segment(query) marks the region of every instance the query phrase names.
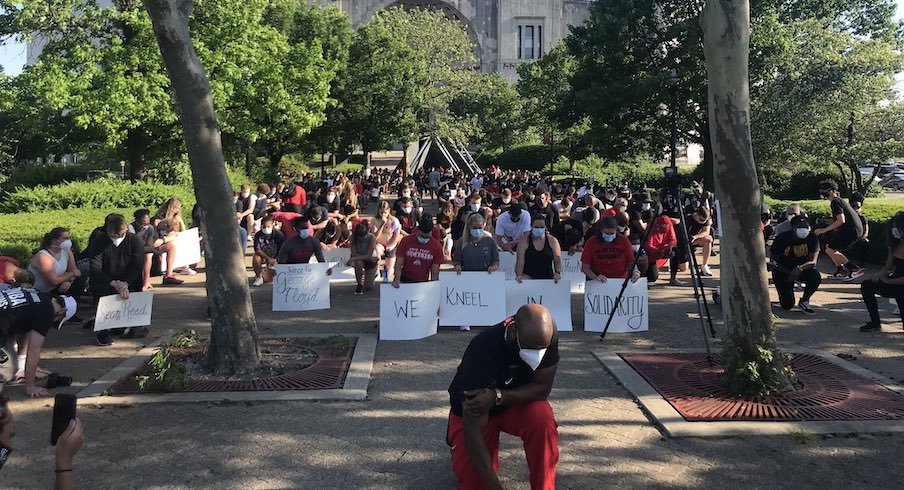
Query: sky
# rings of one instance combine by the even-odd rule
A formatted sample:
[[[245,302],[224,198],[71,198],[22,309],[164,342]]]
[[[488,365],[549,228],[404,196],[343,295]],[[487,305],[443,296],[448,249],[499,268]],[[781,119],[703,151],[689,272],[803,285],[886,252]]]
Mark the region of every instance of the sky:
[[[25,62],[26,58],[26,48],[23,43],[8,42],[0,46],[0,66],[4,66],[5,74],[10,75],[16,75],[20,73]],[[904,17],[904,0],[897,0],[897,11],[896,18],[900,19]],[[899,87],[904,81],[904,72],[896,77],[899,82]]]

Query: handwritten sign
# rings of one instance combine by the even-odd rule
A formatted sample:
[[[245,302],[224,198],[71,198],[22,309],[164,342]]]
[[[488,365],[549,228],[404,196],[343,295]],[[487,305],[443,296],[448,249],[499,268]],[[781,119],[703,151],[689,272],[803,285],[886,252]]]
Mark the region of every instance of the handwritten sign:
[[[119,294],[111,295],[100,298],[95,316],[94,331],[108,330],[115,328],[149,326],[151,322],[153,292],[131,292],[128,299],[123,300]]]
[[[277,264],[275,268],[275,277],[273,283],[273,290],[272,307],[273,311],[304,311],[324,309],[330,309],[330,295],[329,278],[326,273],[330,264]]]
[[[721,204],[719,199],[715,199],[714,202],[716,214],[717,222],[716,220],[717,226],[717,230],[719,238],[723,237],[723,226]]]
[[[581,260],[582,256],[582,252],[577,252],[573,255],[568,255],[567,251],[563,250],[561,257],[561,261],[562,269],[561,278],[570,282],[571,286],[571,293],[575,293],[584,294],[585,282],[586,277],[582,269],[582,265]]]
[[[325,263],[333,263],[338,264],[333,268],[333,273],[329,278],[330,283],[351,281],[355,283],[356,279],[353,267],[345,266],[351,255],[351,250],[348,248],[335,248],[323,251]],[[312,263],[317,263],[316,257],[312,255],[310,261]]]
[[[505,289],[504,274],[498,271],[492,274],[485,272],[463,272],[459,275],[454,272],[440,272],[440,325],[445,326],[477,325],[478,326],[493,325],[500,322],[506,318]]]
[[[552,280],[525,280],[521,283],[514,281],[506,281],[506,310],[508,316],[514,315],[521,306],[532,303],[544,305],[548,308],[555,322],[558,331],[573,331],[571,312],[571,287],[567,280],[562,279],[557,283]]]
[[[388,284],[382,284],[380,288],[380,312],[379,335],[380,340],[415,340],[425,338],[437,334],[438,311],[440,304],[440,283],[436,281],[410,284],[403,284],[397,289]]]
[[[516,254],[508,251],[499,250],[499,270],[505,274],[505,281],[514,281],[515,279]]]
[[[615,301],[622,284],[623,279],[611,279],[604,284],[597,281],[586,281],[584,304],[585,331],[592,332],[602,332],[605,327],[609,314],[614,308],[616,312],[608,331],[612,333],[629,333],[649,330],[649,321],[647,279],[643,278],[634,283],[629,282],[620,300],[616,306]]]
[[[176,237],[172,242],[175,249],[174,269],[196,264],[201,261],[201,257],[200,242],[198,228],[195,227],[178,233]],[[166,272],[166,252],[160,256],[161,272]]]

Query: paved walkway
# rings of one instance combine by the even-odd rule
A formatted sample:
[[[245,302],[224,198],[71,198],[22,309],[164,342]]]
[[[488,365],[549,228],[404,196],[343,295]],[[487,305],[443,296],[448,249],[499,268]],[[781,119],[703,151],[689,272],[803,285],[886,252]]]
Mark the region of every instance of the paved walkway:
[[[443,328],[437,336],[415,342],[381,342],[378,346],[369,397],[366,402],[309,402],[79,407],[89,442],[77,458],[76,477],[81,488],[307,488],[442,489],[455,487],[444,439],[448,406],[446,390],[465,346],[475,333]],[[763,488],[824,487],[839,488],[899,488],[904,478],[904,436],[775,437],[666,440],[588,351],[601,345],[596,334],[582,332],[581,297],[574,297],[575,332],[561,335],[561,362],[551,400],[561,427],[558,488],[570,489],[676,487]],[[888,321],[883,333],[863,334],[856,330],[866,320],[856,285],[827,281],[814,299],[816,317],[778,310],[780,340],[784,346],[805,346],[853,356],[858,364],[904,382],[904,333],[899,320]],[[304,314],[275,314],[270,311],[271,290],[268,285],[251,292],[261,333],[299,332],[326,333],[377,333],[378,295],[353,296],[353,285],[332,286],[333,310]],[[21,387],[8,390],[18,422],[15,451],[2,472],[2,488],[48,488],[53,480],[52,449],[47,443],[53,399],[23,400]],[[690,289],[654,285],[650,292],[651,324],[649,333],[608,335],[605,345],[613,349],[702,348],[700,322],[687,316],[697,311]],[[143,346],[137,341],[117,340],[113,347],[98,348],[87,331],[64,329],[47,338],[44,366],[75,378],[75,386],[66,391],[76,392]],[[187,327],[206,333],[203,275],[198,275],[179,288],[157,288],[153,332],[166,336]],[[505,488],[527,488],[527,471],[518,440],[503,435],[500,472]],[[882,311],[891,319],[886,301]]]

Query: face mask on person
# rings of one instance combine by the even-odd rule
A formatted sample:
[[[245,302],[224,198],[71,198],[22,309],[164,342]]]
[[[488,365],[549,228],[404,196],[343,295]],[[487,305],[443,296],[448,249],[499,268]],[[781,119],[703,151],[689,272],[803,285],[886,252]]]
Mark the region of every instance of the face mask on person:
[[[480,203],[478,202],[474,203],[473,202],[470,206],[470,210],[473,212],[478,212],[480,208]]]
[[[803,239],[810,235],[810,229],[809,227],[807,228],[796,228],[795,231],[796,235],[799,239]]]
[[[618,226],[617,228],[619,233],[623,233],[627,230],[627,226]]]
[[[601,237],[605,242],[610,243],[614,241],[616,237],[616,233],[601,233]]]
[[[793,214],[787,214],[786,217],[787,221],[789,222],[797,215]]]
[[[639,252],[640,246],[639,244],[634,244],[633,243],[632,248],[634,252],[635,253]]]
[[[641,207],[643,211],[647,211],[650,210],[651,206],[651,204],[646,202],[644,204],[643,202]]]
[[[333,203],[335,199],[335,194],[328,194],[326,197],[327,202],[329,203]]]
[[[509,197],[505,197],[501,199],[504,204],[508,204],[510,203],[512,199]]]
[[[402,193],[402,197],[411,197],[411,192],[409,191],[405,191]]]
[[[113,238],[111,236],[112,243],[113,241],[114,246],[118,247],[124,240],[125,238],[125,236],[121,236],[123,237]]]
[[[0,468],[1,470],[13,450],[12,448],[0,444]]]
[[[303,239],[305,239],[309,238],[310,234],[310,232],[308,229],[304,229],[299,231],[299,237]]]
[[[519,357],[534,371],[539,367],[548,348],[538,349],[524,349],[521,345],[516,331],[517,344],[519,349]]]
[[[904,238],[904,230],[901,229],[896,227],[891,228],[891,233],[894,238],[900,240],[903,236]]]
[[[401,210],[406,214],[411,214],[413,210],[413,208],[411,207],[406,207]]]
[[[268,228],[263,228],[262,230],[265,235],[271,235],[273,230],[271,227],[266,227]]]
[[[426,237],[419,235],[417,237],[418,242],[422,244],[426,244],[429,242],[430,238],[429,236]]]
[[[546,232],[546,228],[532,228],[531,232],[532,232],[533,237],[538,238],[540,238],[544,236]]]
[[[63,241],[59,244],[60,249],[63,250],[68,250],[72,248],[72,240],[68,239]]]
[[[626,206],[622,205],[620,206],[618,206],[618,211],[621,212],[626,212],[627,208]]]
[[[471,228],[470,233],[473,238],[479,238],[483,236],[483,229],[479,228],[477,229],[472,229]]]
[[[242,192],[241,195],[242,198],[248,198],[250,196],[250,192],[246,191],[244,192]]]

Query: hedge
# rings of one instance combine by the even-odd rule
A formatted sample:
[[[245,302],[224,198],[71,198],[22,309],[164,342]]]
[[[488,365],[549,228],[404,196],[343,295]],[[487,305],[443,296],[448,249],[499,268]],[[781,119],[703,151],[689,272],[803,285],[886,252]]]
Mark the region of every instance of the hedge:
[[[31,212],[70,209],[139,208],[153,209],[162,205],[169,197],[178,196],[189,210],[194,204],[195,200],[193,190],[185,187],[143,182],[133,183],[117,179],[104,178],[88,182],[73,182],[49,186],[40,185],[29,188],[20,187],[0,200],[0,212],[8,213]]]
[[[91,180],[100,177],[112,177],[119,174],[118,168],[115,173],[105,168],[100,168],[95,164],[88,163],[84,164],[66,164],[27,165],[11,168],[6,178],[0,185],[0,194],[11,192],[20,187],[31,188],[40,185],[55,185],[68,182]]]

